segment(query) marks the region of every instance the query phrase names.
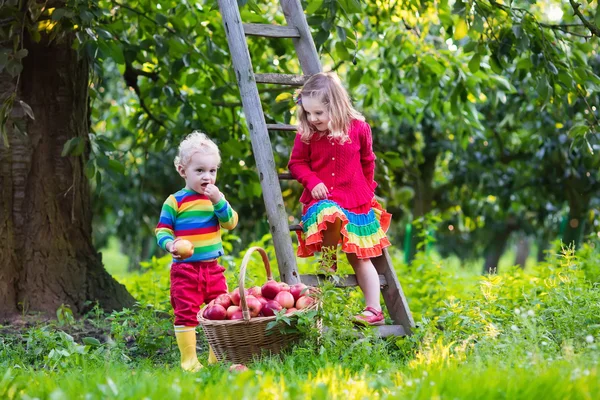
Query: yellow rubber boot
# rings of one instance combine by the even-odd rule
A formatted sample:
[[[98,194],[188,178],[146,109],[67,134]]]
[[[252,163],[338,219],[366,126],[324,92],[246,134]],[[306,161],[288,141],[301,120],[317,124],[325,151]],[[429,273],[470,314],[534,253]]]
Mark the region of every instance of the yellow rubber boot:
[[[209,349],[208,364],[214,364],[218,362],[218,360],[211,346],[209,344]]]
[[[175,327],[175,333],[177,342],[181,355],[181,366],[183,370],[191,372],[196,372],[203,368],[197,357],[196,348],[196,334],[195,327]]]

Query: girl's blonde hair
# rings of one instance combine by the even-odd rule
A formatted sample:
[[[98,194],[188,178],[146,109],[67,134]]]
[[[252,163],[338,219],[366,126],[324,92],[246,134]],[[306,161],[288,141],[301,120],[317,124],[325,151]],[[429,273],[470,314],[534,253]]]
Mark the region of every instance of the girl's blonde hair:
[[[348,93],[335,73],[318,73],[311,76],[299,92],[297,103],[297,114],[299,125],[298,130],[301,136],[302,142],[309,143],[312,137],[316,132],[311,126],[302,105],[302,99],[308,97],[319,99],[328,109],[330,119],[328,136],[342,144],[349,140],[348,132],[351,121],[355,119],[364,121],[364,116],[353,107]]]
[[[205,134],[199,131],[195,131],[190,134],[180,143],[177,156],[175,157],[174,162],[176,168],[185,167],[189,162],[192,156],[197,152],[206,155],[217,155],[219,160],[219,165],[221,160],[218,146]]]

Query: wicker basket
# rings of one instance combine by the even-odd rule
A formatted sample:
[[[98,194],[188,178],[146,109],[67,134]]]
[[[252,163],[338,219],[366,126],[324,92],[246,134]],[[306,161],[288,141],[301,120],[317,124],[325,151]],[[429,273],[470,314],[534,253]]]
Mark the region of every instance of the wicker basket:
[[[242,320],[210,320],[203,317],[204,307],[198,312],[198,320],[204,331],[210,345],[219,361],[229,361],[235,363],[246,363],[265,354],[277,354],[290,344],[299,339],[300,335],[296,333],[281,333],[277,326],[267,332],[266,327],[269,322],[274,321],[277,317],[257,317],[251,318],[247,305],[244,284],[247,265],[253,252],[257,251],[261,254],[268,281],[273,279],[268,258],[265,250],[259,247],[252,247],[246,252],[241,265],[239,282],[240,304],[243,316]],[[315,302],[304,310],[315,310],[319,305]]]

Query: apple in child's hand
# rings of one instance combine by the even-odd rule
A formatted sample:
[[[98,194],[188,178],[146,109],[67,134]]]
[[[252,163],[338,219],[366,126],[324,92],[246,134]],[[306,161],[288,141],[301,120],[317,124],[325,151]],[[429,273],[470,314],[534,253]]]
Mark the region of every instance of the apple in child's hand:
[[[299,310],[309,307],[311,305],[315,302],[315,299],[309,296],[301,296],[296,302],[296,308]]]
[[[227,317],[228,319],[232,319],[231,317],[235,312],[240,311],[240,307],[238,306],[233,305],[227,308]]]
[[[248,289],[248,294],[256,297],[257,298],[262,295],[261,287],[259,286],[255,286]]]
[[[236,311],[231,315],[229,319],[232,320],[241,320],[243,319],[243,315],[241,310],[237,310],[239,311]]]
[[[274,300],[269,300],[263,307],[262,311],[262,315],[266,317],[273,316],[274,316],[276,312],[280,311],[283,307],[282,308],[281,304]]]
[[[234,305],[238,305],[239,307],[240,301],[240,297],[239,288],[237,288],[233,290],[229,295],[233,304]],[[248,294],[247,290],[245,290],[244,294]]]
[[[306,294],[305,289],[307,289],[306,285],[302,283],[298,283],[293,285],[290,287],[290,292],[293,296],[295,301],[297,301],[299,297],[303,296],[302,295]]]
[[[260,301],[255,297],[251,295],[247,295],[249,296],[246,296],[246,301],[248,308],[251,317],[257,317],[262,309],[262,305]]]
[[[263,297],[264,297],[270,300],[274,299],[275,297],[281,290],[279,283],[273,280],[269,280],[263,285],[261,289]]]
[[[213,300],[215,305],[216,304],[217,304],[222,306],[227,309],[228,308],[232,305],[232,302],[230,296],[227,294],[222,294],[217,297],[217,298]]]
[[[287,283],[283,282],[280,282],[279,284],[281,291],[285,291],[289,292],[290,291],[290,287]]]
[[[182,259],[186,259],[194,255],[194,248],[193,244],[189,241],[184,239],[179,239],[174,242],[175,252],[175,254],[181,256]]]
[[[276,295],[274,300],[278,302],[284,308],[290,308],[294,307],[294,303],[295,303],[293,295],[289,292],[285,291],[282,291]]]
[[[204,318],[211,320],[224,320],[226,317],[227,313],[226,309],[223,306],[214,304],[216,305],[210,306],[208,306],[205,310],[203,314]]]

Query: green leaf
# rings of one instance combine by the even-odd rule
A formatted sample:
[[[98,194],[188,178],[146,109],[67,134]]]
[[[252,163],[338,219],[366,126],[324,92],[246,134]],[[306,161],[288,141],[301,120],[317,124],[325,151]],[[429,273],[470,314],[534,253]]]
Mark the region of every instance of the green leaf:
[[[33,120],[35,120],[34,114],[32,109],[28,104],[21,100],[19,102],[21,106],[27,115]]]
[[[342,59],[350,59],[350,55],[348,51],[342,42],[337,42],[335,45],[336,52],[339,58],[340,57]]]
[[[581,136],[587,133],[589,129],[588,125],[582,124],[577,124],[579,125],[574,125],[568,132],[570,136],[575,137]]]
[[[305,10],[305,13],[309,15],[313,14],[320,9],[323,3],[323,0],[311,0]]]
[[[359,1],[357,0],[337,0],[337,3],[348,13],[360,13],[361,11],[361,6]]]
[[[168,21],[168,19],[165,15],[161,13],[157,13],[155,16],[157,23],[161,25],[166,25]]]
[[[471,73],[475,73],[480,70],[480,65],[481,57],[479,53],[475,53],[471,59],[468,64],[468,67]]]
[[[95,176],[96,172],[96,166],[94,161],[92,160],[88,160],[87,164],[86,162],[85,173],[86,177],[90,180]]]
[[[118,161],[113,159],[109,159],[108,161],[108,165],[109,169],[119,174],[124,174],[125,170],[125,168],[123,164]]]
[[[97,339],[93,337],[86,337],[82,339],[83,343],[84,343],[91,346],[100,346],[101,344],[101,342]]]
[[[468,26],[466,20],[462,18],[459,18],[459,19],[455,26],[454,31],[454,40],[458,41],[462,39],[466,36],[467,36],[468,30]]]
[[[27,56],[28,54],[28,50],[24,48],[15,53],[14,58],[15,56],[15,59],[19,60]]]
[[[597,1],[597,4],[595,18],[595,25],[598,27],[600,27],[600,1]]]
[[[541,100],[545,103],[547,102],[549,97],[550,91],[551,89],[547,79],[546,76],[542,76],[539,81],[537,87],[537,91]]]
[[[62,156],[64,157],[71,154],[71,153],[78,145],[82,140],[80,137],[75,137],[70,139],[64,144],[63,149],[61,155]]]
[[[72,18],[73,16],[73,12],[67,9],[63,8],[58,8],[53,11],[51,18],[55,21],[58,21],[63,18]]]
[[[555,65],[551,62],[548,62],[548,69],[552,74],[556,75],[558,74],[558,70]]]

